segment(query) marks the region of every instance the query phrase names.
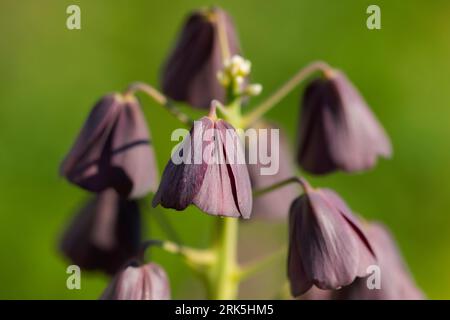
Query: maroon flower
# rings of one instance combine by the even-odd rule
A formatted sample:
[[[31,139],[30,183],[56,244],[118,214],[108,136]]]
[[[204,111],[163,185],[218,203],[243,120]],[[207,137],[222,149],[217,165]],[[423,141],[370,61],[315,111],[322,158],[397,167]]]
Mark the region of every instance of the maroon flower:
[[[263,164],[259,156],[256,164],[248,164],[248,169],[253,190],[263,189],[281,181],[287,179],[296,175],[293,161],[293,157],[286,137],[279,128],[279,141],[272,141],[270,130],[274,129],[278,129],[275,125],[267,123],[259,123],[254,129],[267,129],[267,148],[268,154],[273,158],[273,152],[278,151],[278,169],[275,174],[265,175],[261,173],[261,169],[268,166]],[[254,198],[252,213],[252,217],[268,219],[278,219],[286,218],[289,212],[290,206],[294,199],[298,196],[299,190],[297,185],[293,184],[288,185]],[[271,143],[277,143],[279,147],[274,149]],[[260,144],[257,148],[261,148]]]
[[[369,278],[358,278],[351,284],[334,293],[334,299],[363,300],[413,300],[424,299],[424,295],[414,282],[410,273],[402,258],[400,253],[392,237],[386,227],[378,223],[371,223],[367,228],[367,235],[373,247],[378,259],[378,265],[380,269],[380,283],[381,287],[379,289],[375,288],[369,289],[367,285]]]
[[[215,99],[225,103],[226,93],[224,89],[217,79],[217,74],[223,67],[222,49],[220,44],[219,23],[223,24],[229,51],[231,56],[239,53],[239,41],[232,20],[226,12],[218,8],[212,8],[193,12],[188,18],[182,30],[174,49],[165,64],[162,73],[162,89],[165,94],[175,100],[187,102],[195,107],[204,108],[209,108],[211,101]]]
[[[125,97],[118,94],[111,94],[104,97],[95,105],[77,139],[74,145],[61,165],[61,174],[73,183],[93,192],[99,192],[111,188],[115,189],[120,195],[132,198],[140,197],[151,191],[155,191],[157,184],[157,176],[154,155],[145,119],[138,102],[134,97]]]
[[[389,139],[379,122],[357,90],[344,74],[339,71],[334,71],[325,78],[313,81],[306,89],[303,99],[299,132],[299,146],[297,159],[302,168],[312,173],[323,174],[338,170],[352,172],[370,169],[375,165],[379,156],[387,157],[391,156],[391,147]]]
[[[249,218],[251,213],[252,203],[252,194],[250,181],[240,140],[233,127],[225,121],[209,116],[196,121],[189,134],[169,161],[164,171],[160,186],[153,200],[153,206],[160,204],[164,207],[183,211],[188,205],[193,204],[205,212],[213,215]],[[176,155],[181,157],[182,161],[173,161]]]
[[[366,270],[369,265],[374,264],[375,256],[368,241],[358,223],[345,203],[337,194],[328,189],[313,189],[304,181],[305,193],[292,203],[290,212],[289,223],[289,243],[288,274],[291,285],[292,295],[298,296],[304,293],[314,285],[321,289],[336,289],[349,284],[357,277],[366,276]]]
[[[170,288],[167,276],[164,270],[156,264],[152,263],[149,263],[141,266],[131,265],[120,272],[114,277],[110,284],[104,292],[101,298],[103,300],[166,300],[170,299]]]
[[[85,270],[102,270],[110,274],[116,273],[121,267],[138,253],[141,239],[141,229],[139,208],[136,202],[123,199],[119,197],[115,191],[110,189],[98,195],[94,200],[90,202],[77,214],[64,234],[61,243],[61,250],[72,262]]]

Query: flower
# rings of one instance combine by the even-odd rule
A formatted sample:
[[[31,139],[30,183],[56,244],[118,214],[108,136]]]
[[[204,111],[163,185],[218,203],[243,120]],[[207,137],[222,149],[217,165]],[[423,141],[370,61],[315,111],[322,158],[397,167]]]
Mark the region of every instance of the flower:
[[[86,270],[102,270],[110,274],[116,273],[121,267],[138,253],[141,239],[141,228],[139,208],[136,202],[120,198],[114,190],[110,189],[100,194],[86,205],[75,217],[68,228],[63,235],[60,247],[62,252],[75,264]]]
[[[224,68],[224,61],[227,57],[223,56],[223,49],[221,30],[224,30],[224,38],[230,57],[240,53],[238,36],[231,18],[225,11],[219,8],[212,8],[193,12],[188,18],[182,30],[175,47],[164,65],[161,79],[163,92],[172,99],[185,102],[199,108],[209,108],[211,101],[215,99],[225,103],[226,95],[226,90],[217,79],[217,74]],[[219,23],[224,28],[220,29]]]
[[[324,79],[315,79],[306,89],[303,98],[300,124],[299,129],[299,145],[297,159],[300,166],[307,171],[317,174],[323,174],[338,170],[353,172],[370,169],[375,165],[378,157],[389,157],[391,153],[391,144],[384,130],[358,91],[342,72],[335,70],[328,73]]]
[[[380,272],[380,288],[376,288],[368,289],[367,283],[371,276],[357,279],[351,284],[334,293],[334,299],[342,299],[351,300],[355,299],[360,300],[415,300],[424,299],[424,295],[414,282],[410,273],[402,258],[393,238],[385,226],[379,223],[370,223],[366,229],[366,233],[373,247],[378,259],[378,264]]]
[[[154,263],[150,263],[140,266],[133,264],[130,265],[116,275],[104,292],[101,297],[102,300],[166,300],[170,299],[170,288],[167,276],[165,272],[161,267]]]
[[[75,143],[61,165],[60,172],[71,182],[83,188],[93,192],[101,192],[112,187],[122,196],[133,198],[141,197],[150,191],[155,191],[157,184],[157,173],[153,150],[146,122],[137,99],[131,96],[123,96],[119,94],[109,94],[100,99],[91,112]]]
[[[288,276],[290,281],[292,295],[298,296],[304,293],[314,285],[321,289],[336,289],[352,283],[356,277],[366,276],[366,270],[368,266],[375,263],[375,255],[363,231],[358,222],[342,199],[334,191],[327,189],[312,189],[306,181],[302,180],[305,193],[294,201],[290,209],[289,224],[289,239]]]
[[[160,185],[153,201],[154,207],[160,204],[164,207],[183,211],[188,205],[193,204],[205,212],[213,215],[249,218],[251,213],[252,203],[252,191],[241,143],[235,129],[225,121],[210,115],[195,122],[194,126],[166,165]],[[173,161],[179,156],[183,158]]]
[[[248,164],[248,169],[253,190],[263,189],[281,181],[295,176],[295,168],[293,164],[293,158],[286,135],[272,123],[261,122],[256,124],[255,129],[257,129],[259,135],[264,129],[268,131],[262,137],[267,139],[259,139],[258,145],[259,151],[262,148],[267,148],[267,153],[274,160],[274,152],[279,152],[276,156],[278,163],[278,169],[275,174],[262,174],[261,169],[265,167],[259,156],[256,164]],[[292,202],[298,195],[298,186],[294,184],[289,184],[280,188],[256,197],[253,202],[252,217],[268,219],[282,219],[287,217],[289,212],[290,206]],[[279,139],[272,142],[271,134],[271,130],[279,130]],[[262,147],[261,143],[267,143],[267,147]],[[272,145],[276,143],[277,147]]]

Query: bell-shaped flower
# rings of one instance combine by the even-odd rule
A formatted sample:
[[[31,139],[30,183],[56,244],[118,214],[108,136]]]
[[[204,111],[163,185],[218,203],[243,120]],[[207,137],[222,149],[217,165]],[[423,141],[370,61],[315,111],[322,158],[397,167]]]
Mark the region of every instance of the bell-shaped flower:
[[[114,190],[110,189],[98,195],[94,200],[89,202],[75,217],[64,234],[60,245],[62,253],[70,259],[72,263],[77,265],[84,270],[101,270],[110,274],[114,274],[125,264],[138,253],[141,239],[141,226],[139,208],[136,202],[120,198]]]
[[[244,153],[240,139],[234,128],[223,120],[216,118],[215,114],[202,118],[195,122],[194,126],[174,153],[165,168],[159,188],[153,200],[153,206],[160,204],[164,207],[179,210],[183,210],[192,203],[203,211],[212,215],[249,218],[251,213],[252,205],[252,191]]]
[[[87,190],[98,193],[110,188],[115,189],[121,196],[133,198],[141,197],[150,191],[154,191],[157,186],[157,173],[154,153],[145,119],[137,99],[131,96],[123,96],[119,94],[111,94],[104,97],[96,104],[91,112],[74,145],[62,163],[60,171],[68,180]]]
[[[297,158],[298,163],[304,170],[316,174],[323,174],[338,170],[349,172],[355,172],[370,169],[376,164],[378,157],[391,157],[391,145],[389,139],[384,130],[358,91],[345,75],[337,70],[333,70],[323,78],[314,80],[306,89],[303,98],[299,131],[299,144]]]
[[[312,189],[307,182],[303,180],[304,194],[294,201],[290,209],[289,226],[289,240],[288,273],[293,296],[298,296],[304,293],[314,285],[321,289],[336,289],[351,283],[358,277],[366,276],[366,270],[368,266],[375,263],[375,255],[363,231],[358,222],[342,199],[330,189]]]
[[[132,264],[121,271],[113,278],[110,284],[104,292],[101,298],[103,300],[170,300],[170,287],[167,275],[161,267],[154,263],[149,263],[144,265],[138,265]]]
[[[195,107],[208,109],[213,99],[226,103],[226,91],[224,87],[218,80],[218,74],[224,67],[224,60],[229,57],[224,56],[224,50],[228,51],[230,57],[240,53],[238,36],[231,18],[226,12],[219,8],[209,8],[193,12],[188,18],[172,51],[163,68],[161,80],[163,92],[172,99],[185,102]]]

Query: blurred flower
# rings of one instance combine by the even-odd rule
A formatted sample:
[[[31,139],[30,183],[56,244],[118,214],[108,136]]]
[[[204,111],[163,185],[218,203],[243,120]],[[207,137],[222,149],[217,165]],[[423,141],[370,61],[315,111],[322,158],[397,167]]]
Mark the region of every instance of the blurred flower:
[[[358,276],[362,277],[367,275],[366,271],[367,267],[375,263],[375,256],[368,241],[358,223],[345,203],[336,193],[328,189],[312,189],[307,182],[303,180],[304,194],[294,201],[291,207],[289,221],[289,243],[288,274],[291,285],[292,296],[298,296],[304,293],[314,285],[321,289],[336,289],[349,284]]]
[[[157,175],[153,149],[151,145],[148,128],[143,114],[136,98],[129,96],[124,97],[118,94],[111,94],[104,97],[95,105],[88,118],[75,143],[63,162],[60,171],[71,182],[93,192],[99,192],[113,187],[120,195],[135,198],[143,196],[150,191],[155,191],[157,184]]]
[[[372,223],[367,226],[366,233],[376,253],[381,277],[381,289],[369,289],[367,285],[368,278],[361,278],[357,279],[351,284],[334,293],[334,299],[363,300],[413,300],[424,299],[424,296],[420,289],[416,286],[408,269],[403,260],[393,239],[384,225],[377,223]]]
[[[75,217],[68,228],[64,233],[60,247],[62,251],[71,261],[82,269],[87,270],[101,270],[113,275],[126,263],[138,253],[141,239],[141,228],[139,208],[137,203],[120,198],[114,190],[110,189],[98,195],[94,200],[89,202]]]
[[[334,70],[324,79],[314,80],[306,89],[303,99],[299,132],[299,146],[297,159],[302,168],[312,173],[323,174],[338,170],[349,172],[361,171],[372,168],[376,163],[378,156],[389,157],[391,153],[391,147],[389,139],[384,130],[358,91],[342,72]]]
[[[270,134],[270,129],[279,129],[273,124],[264,122],[256,123],[255,127],[260,133],[259,129],[267,129],[267,137],[266,141],[268,142],[267,149],[268,154],[272,154],[276,150],[278,150],[279,169],[275,175],[262,175],[260,169],[264,167],[259,156],[257,164],[248,164],[248,169],[253,190],[262,189],[289,178],[295,176],[295,168],[293,162],[293,157],[286,137],[280,129],[279,141],[272,141]],[[254,198],[252,213],[252,217],[270,219],[282,219],[288,216],[290,205],[299,194],[299,190],[297,184],[288,184],[288,185]],[[279,144],[279,148],[271,148],[274,142]]]
[[[225,89],[217,79],[217,74],[224,66],[224,58],[221,46],[221,36],[218,23],[222,24],[230,56],[238,54],[240,50],[238,37],[231,18],[226,12],[219,8],[212,8],[193,12],[188,18],[182,30],[174,49],[165,64],[162,73],[162,89],[165,94],[175,100],[187,102],[195,107],[204,108],[209,108],[211,101],[215,99],[225,103],[226,95]]]
[[[175,154],[183,157],[184,161],[180,163],[175,163],[172,156],[165,168],[159,188],[153,200],[153,206],[160,204],[164,207],[179,210],[183,210],[192,203],[203,211],[212,215],[249,218],[251,213],[252,203],[252,193],[251,186],[242,146],[234,128],[225,121],[209,116],[196,121],[188,136],[184,140]],[[243,159],[243,164],[238,160]]]
[[[164,270],[156,264],[152,263],[149,263],[142,266],[130,265],[116,275],[102,295],[101,300],[170,300],[170,288],[167,276]]]

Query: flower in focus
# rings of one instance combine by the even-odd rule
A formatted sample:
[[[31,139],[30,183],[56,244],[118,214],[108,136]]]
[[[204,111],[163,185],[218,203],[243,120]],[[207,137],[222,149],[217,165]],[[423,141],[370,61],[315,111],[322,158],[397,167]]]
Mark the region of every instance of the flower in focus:
[[[110,188],[115,189],[121,196],[135,198],[143,196],[150,191],[155,191],[157,184],[157,173],[153,150],[146,122],[137,99],[131,96],[123,96],[119,94],[111,94],[105,96],[95,105],[77,139],[74,145],[62,163],[60,171],[71,182],[93,192],[101,192]]]
[[[212,215],[249,218],[251,213],[252,205],[252,191],[244,154],[240,140],[234,128],[226,122],[216,118],[215,114],[196,121],[189,134],[185,138],[179,148],[168,162],[164,171],[159,188],[153,200],[153,206],[160,204],[164,207],[179,210],[183,210],[192,203],[203,211]],[[182,157],[182,162],[174,161],[174,155]]]
[[[77,214],[64,234],[60,246],[63,253],[75,264],[86,270],[102,270],[110,274],[114,274],[126,263],[138,253],[141,239],[141,229],[140,216],[138,204],[134,201],[130,201],[119,197],[115,191],[110,189],[98,195],[94,200],[90,202]]]
[[[204,108],[209,108],[211,101],[215,99],[225,103],[226,93],[224,88],[217,79],[217,74],[224,67],[223,62],[227,57],[223,56],[224,45],[228,46],[229,55],[233,56],[239,53],[239,40],[232,20],[226,12],[219,8],[211,8],[194,12],[189,16],[181,32],[174,49],[163,67],[162,78],[162,89],[165,94],[174,100],[186,102],[195,107]]]
[[[278,152],[278,169],[276,173],[267,175],[261,173],[261,168],[265,167],[259,156],[256,164],[248,164],[248,169],[253,190],[262,189],[289,178],[295,176],[295,168],[293,162],[293,157],[286,137],[279,128],[279,141],[272,141],[270,134],[270,130],[274,129],[278,129],[275,125],[268,123],[257,123],[255,127],[260,133],[260,129],[267,129],[267,139],[262,139],[267,141],[267,153],[273,156],[272,152]],[[290,206],[299,193],[297,184],[289,184],[282,187],[254,198],[252,213],[252,217],[271,219],[279,219],[286,218],[289,212]],[[278,147],[273,146],[274,143],[278,144]],[[259,150],[262,146],[258,145]]]
[[[330,189],[312,189],[307,182],[303,180],[304,194],[294,201],[290,209],[289,226],[289,241],[288,274],[293,296],[298,296],[304,293],[314,285],[321,289],[336,289],[352,283],[356,277],[366,276],[367,267],[375,263],[375,255],[358,222],[342,199]]]
[[[370,169],[375,165],[378,157],[389,157],[391,153],[391,144],[384,130],[358,91],[342,72],[334,70],[329,72],[324,79],[316,79],[306,88],[302,103],[301,120],[299,130],[299,145],[297,160],[303,169],[316,174],[323,174],[338,170],[353,172]]]
[[[361,300],[417,300],[424,299],[424,295],[414,282],[410,273],[402,258],[400,253],[390,233],[383,224],[375,223],[370,223],[366,229],[366,233],[376,253],[381,276],[380,285],[381,283],[381,289],[369,289],[367,285],[368,278],[358,278],[351,284],[334,293],[334,299]]]
[[[167,275],[161,267],[153,263],[149,263],[144,265],[138,266],[133,264],[120,271],[113,279],[102,295],[101,300],[170,300],[170,287]]]

